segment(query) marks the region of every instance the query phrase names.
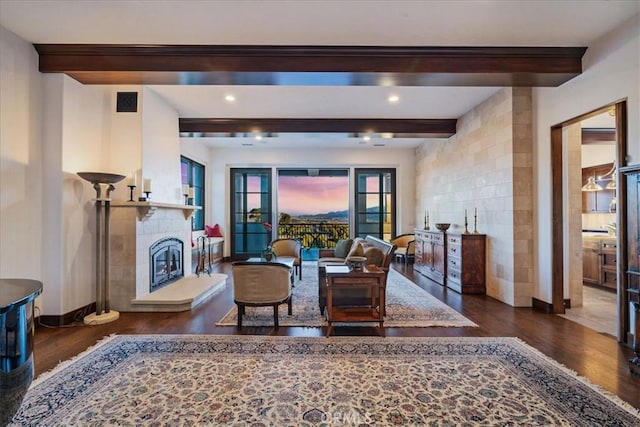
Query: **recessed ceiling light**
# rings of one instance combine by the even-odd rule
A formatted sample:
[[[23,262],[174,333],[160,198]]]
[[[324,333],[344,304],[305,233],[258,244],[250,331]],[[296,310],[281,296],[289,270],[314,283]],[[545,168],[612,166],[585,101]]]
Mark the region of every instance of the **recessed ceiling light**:
[[[256,134],[255,137],[256,140],[262,140],[263,136],[262,138],[262,134]]]
[[[400,99],[398,95],[393,94],[388,97],[388,102],[392,103],[396,103],[399,102]]]
[[[225,100],[228,102],[234,102],[236,100],[235,96],[231,94],[227,94],[225,97]]]
[[[371,137],[368,135],[364,135],[363,137],[363,141],[367,141],[367,142],[371,140]]]

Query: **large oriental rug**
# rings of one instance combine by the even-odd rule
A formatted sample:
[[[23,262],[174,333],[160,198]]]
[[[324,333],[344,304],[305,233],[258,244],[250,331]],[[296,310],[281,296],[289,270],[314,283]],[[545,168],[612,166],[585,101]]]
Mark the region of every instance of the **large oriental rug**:
[[[476,324],[437,299],[414,283],[394,270],[390,270],[387,279],[385,327],[476,327]],[[326,326],[326,319],[321,315],[318,304],[318,289],[317,264],[306,262],[303,267],[303,277],[301,281],[296,279],[293,291],[293,315],[288,317],[285,305],[281,306],[279,312],[279,326],[293,326],[316,327]],[[243,326],[273,326],[273,309],[269,307],[247,307],[243,321]],[[216,324],[220,326],[235,326],[237,322],[237,307],[233,306],[229,312]]]
[[[141,425],[186,426],[232,425],[237,426],[432,425],[569,426],[636,426],[640,424],[640,413],[618,398],[600,391],[516,338],[439,338],[319,337],[225,336],[115,336],[104,341],[91,350],[35,380],[14,420],[14,425],[135,426]]]

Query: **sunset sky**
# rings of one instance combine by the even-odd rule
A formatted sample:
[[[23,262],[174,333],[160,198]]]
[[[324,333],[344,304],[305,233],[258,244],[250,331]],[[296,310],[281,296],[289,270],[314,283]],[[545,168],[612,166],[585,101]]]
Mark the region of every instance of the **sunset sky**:
[[[278,179],[278,208],[280,213],[287,213],[293,216],[303,214],[311,214],[324,213],[332,211],[348,210],[349,206],[349,198],[348,177],[344,176],[340,177],[333,177],[287,176],[280,176]]]

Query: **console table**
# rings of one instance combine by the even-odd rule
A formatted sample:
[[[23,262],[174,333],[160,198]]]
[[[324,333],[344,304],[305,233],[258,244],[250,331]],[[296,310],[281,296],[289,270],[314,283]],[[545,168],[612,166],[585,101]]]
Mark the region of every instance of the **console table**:
[[[28,308],[32,308],[34,299],[42,292],[42,283],[36,280],[20,279],[0,279],[0,425],[7,425],[19,408],[23,398],[33,378],[33,359],[32,355],[33,343],[32,333],[33,329],[33,313]]]
[[[462,294],[484,294],[486,290],[486,235],[466,233],[459,234],[415,229],[415,256],[414,269],[435,282]]]
[[[346,265],[327,265],[326,269],[327,303],[327,319],[328,323],[327,336],[333,332],[333,322],[379,322],[380,332],[384,334],[383,330],[386,284],[384,271],[375,265],[369,265],[359,269],[350,270]],[[354,306],[333,306],[333,290],[340,287],[369,288],[370,298],[368,305]]]

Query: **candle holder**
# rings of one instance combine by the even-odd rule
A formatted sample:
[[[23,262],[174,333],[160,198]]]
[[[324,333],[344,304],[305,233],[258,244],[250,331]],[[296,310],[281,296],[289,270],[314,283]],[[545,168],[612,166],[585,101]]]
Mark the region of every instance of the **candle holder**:
[[[429,215],[428,213],[425,217],[424,226],[424,230],[430,230],[429,221]]]
[[[130,189],[130,197],[129,202],[133,202],[133,194],[134,190],[136,187],[136,185],[130,185],[132,184],[126,186]]]
[[[183,194],[185,201],[184,200],[185,205],[189,205],[188,201],[189,199],[189,195],[187,194]]]
[[[473,234],[479,234],[478,230],[477,229],[477,210],[475,210],[474,213],[474,229]]]
[[[144,198],[147,200],[151,199],[150,198],[150,196],[149,196],[151,192],[152,191],[142,191],[144,192],[146,197]]]
[[[464,224],[465,228],[463,233],[466,234],[470,234],[468,228],[468,223],[467,212],[465,208]]]

